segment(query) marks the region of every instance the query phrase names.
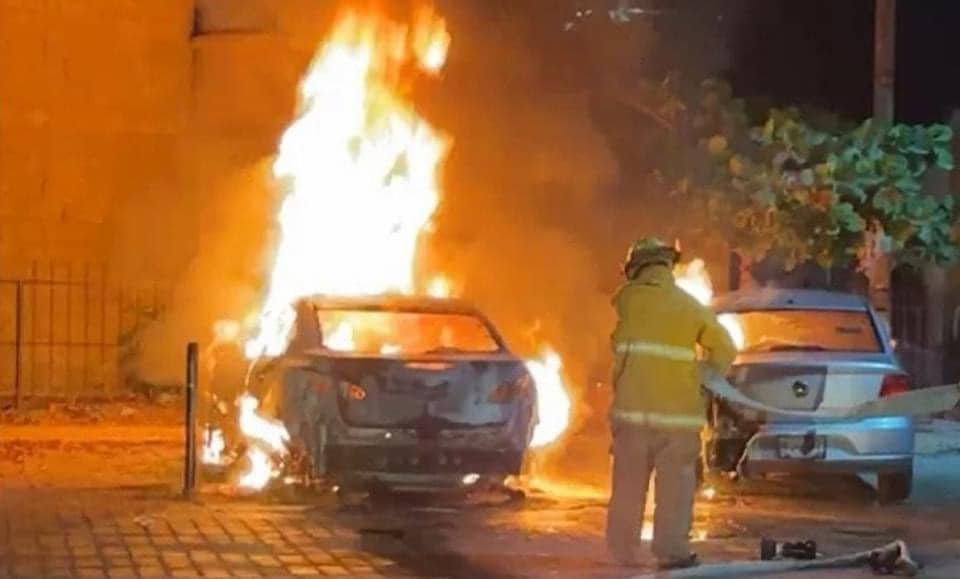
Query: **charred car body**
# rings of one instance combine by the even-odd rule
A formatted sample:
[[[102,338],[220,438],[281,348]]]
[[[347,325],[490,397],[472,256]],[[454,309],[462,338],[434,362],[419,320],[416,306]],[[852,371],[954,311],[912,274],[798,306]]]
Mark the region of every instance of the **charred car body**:
[[[731,383],[748,396],[766,405],[789,410],[816,411],[847,408],[910,389],[908,378],[896,359],[886,327],[862,298],[848,294],[821,291],[764,289],[718,296],[712,306],[739,343],[740,352],[729,378]],[[907,498],[911,491],[915,426],[908,416],[896,416],[854,419],[809,418],[759,420],[714,400],[708,419],[710,427],[705,452],[706,467],[713,470],[736,471],[748,475],[774,473],[877,473],[880,501],[895,502]]]
[[[493,326],[476,308],[455,300],[410,297],[332,298],[319,296],[298,302],[294,334],[284,356],[259,360],[252,368],[250,386],[262,392],[270,408],[284,423],[304,458],[310,477],[326,479],[344,487],[387,488],[397,490],[434,490],[469,487],[502,481],[507,475],[519,474],[536,420],[536,390],[524,363],[510,352]]]

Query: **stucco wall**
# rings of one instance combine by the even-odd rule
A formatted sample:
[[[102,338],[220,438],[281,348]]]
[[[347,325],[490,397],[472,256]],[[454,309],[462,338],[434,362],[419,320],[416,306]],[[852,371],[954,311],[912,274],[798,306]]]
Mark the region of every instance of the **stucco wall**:
[[[149,196],[178,187],[177,137],[186,124],[191,82],[190,32],[193,10],[191,0],[0,0],[0,225],[0,271],[22,270],[23,263],[34,259],[103,260],[107,252],[105,224],[109,221],[112,206],[131,196]]]

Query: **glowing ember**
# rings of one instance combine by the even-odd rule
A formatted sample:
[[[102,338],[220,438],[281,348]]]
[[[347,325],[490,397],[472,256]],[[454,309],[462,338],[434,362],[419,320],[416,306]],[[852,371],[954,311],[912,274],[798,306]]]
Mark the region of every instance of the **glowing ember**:
[[[570,420],[571,401],[561,374],[562,362],[558,354],[547,348],[541,360],[529,360],[526,364],[536,386],[538,422],[535,428],[530,447],[541,447],[553,442],[566,430]]]
[[[441,19],[426,8],[416,17],[413,30],[377,15],[349,13],[338,21],[328,42],[320,50],[301,85],[299,118],[288,128],[282,139],[273,172],[287,189],[279,217],[281,236],[274,260],[269,289],[260,317],[259,334],[247,344],[247,356],[279,355],[287,344],[294,315],[292,305],[298,298],[314,294],[369,295],[390,292],[412,293],[416,287],[414,273],[417,243],[439,203],[438,169],[448,144],[401,97],[396,73],[411,61],[430,73],[442,68],[450,38]]]
[[[218,465],[222,464],[223,458],[223,453],[226,447],[223,432],[219,429],[206,428],[204,432],[201,458],[202,464],[213,465]]]
[[[712,283],[704,262],[698,258],[687,264],[678,264],[673,272],[678,286],[704,305],[710,305],[714,295]],[[721,325],[727,330],[738,349],[742,349],[745,342],[743,330],[734,316],[727,314],[723,314],[717,317]]]
[[[717,492],[715,488],[711,486],[707,486],[702,489],[701,494],[705,499],[710,500],[715,499]]]
[[[642,525],[641,532],[641,540],[648,542],[653,540],[654,535],[654,531],[653,522],[645,520]]]

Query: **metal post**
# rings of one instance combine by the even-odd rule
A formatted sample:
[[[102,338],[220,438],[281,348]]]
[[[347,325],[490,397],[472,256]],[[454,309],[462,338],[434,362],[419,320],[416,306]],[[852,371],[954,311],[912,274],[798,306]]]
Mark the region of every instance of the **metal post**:
[[[15,408],[19,410],[22,406],[23,399],[22,376],[21,358],[22,330],[22,314],[23,282],[18,280],[16,283],[15,298],[15,328],[14,347],[15,351],[14,370],[15,404]]]
[[[186,366],[185,407],[185,459],[183,489],[184,498],[191,498],[196,482],[196,438],[195,425],[196,395],[198,383],[198,345],[195,341],[187,345]]]

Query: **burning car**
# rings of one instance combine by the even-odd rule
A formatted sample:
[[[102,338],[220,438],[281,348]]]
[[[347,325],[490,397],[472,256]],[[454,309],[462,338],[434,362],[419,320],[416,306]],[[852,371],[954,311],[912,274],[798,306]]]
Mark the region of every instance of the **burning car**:
[[[885,326],[867,303],[859,296],[825,291],[764,289],[717,296],[711,303],[741,351],[730,375],[730,382],[749,397],[767,405],[788,410],[817,411],[846,408],[911,389],[908,377],[897,361]],[[914,432],[913,420],[903,415],[852,419],[829,418],[757,420],[715,401],[709,418],[710,435],[705,454],[708,469],[743,472],[747,475],[784,472],[877,473],[880,502],[897,502],[909,497],[912,483]]]
[[[331,298],[318,296],[298,301],[292,339],[283,355],[259,358],[253,365],[248,386],[263,402],[263,410],[276,415],[283,423],[294,447],[300,448],[308,477],[322,478],[346,488],[387,488],[397,490],[433,490],[472,487],[501,481],[507,476],[519,473],[537,421],[537,394],[528,366],[509,351],[492,323],[474,307],[458,300],[407,296]]]

